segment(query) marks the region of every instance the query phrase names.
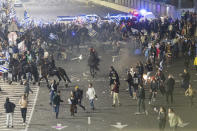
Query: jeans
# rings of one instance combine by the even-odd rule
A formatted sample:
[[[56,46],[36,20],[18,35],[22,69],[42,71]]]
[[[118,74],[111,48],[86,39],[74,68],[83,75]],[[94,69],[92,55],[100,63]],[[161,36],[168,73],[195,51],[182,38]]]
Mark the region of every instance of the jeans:
[[[26,121],[26,118],[27,108],[21,108],[21,114],[23,119],[23,123],[27,122]]]
[[[131,84],[129,84],[129,93],[131,97],[133,97],[133,93]]]
[[[54,111],[56,114],[56,120],[58,118],[59,110],[59,106],[61,105],[57,105],[55,106],[54,107]]]
[[[27,81],[33,80],[32,79],[32,75],[29,71],[26,75],[27,77]]]
[[[95,110],[94,109],[94,99],[91,99],[89,100],[91,109]]]
[[[6,113],[7,118],[6,122],[6,126],[10,127],[9,126],[9,124],[10,122],[12,127],[13,125],[13,113]]]
[[[54,92],[55,91],[51,91],[50,94],[50,103],[53,104]]]
[[[142,106],[144,113],[145,111],[145,106],[144,99],[138,98],[138,99],[137,103],[138,107],[137,111],[140,112],[141,110],[141,106]]]

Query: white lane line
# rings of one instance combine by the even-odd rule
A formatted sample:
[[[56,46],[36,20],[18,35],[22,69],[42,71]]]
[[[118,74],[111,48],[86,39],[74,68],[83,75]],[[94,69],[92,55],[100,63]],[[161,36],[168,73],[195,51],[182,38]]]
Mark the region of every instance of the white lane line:
[[[37,99],[38,99],[38,97],[40,86],[36,87],[38,88],[37,91],[37,93],[35,97],[34,102],[30,116],[30,118],[28,120],[26,127],[24,131],[28,131],[28,128],[32,118],[35,107]]]

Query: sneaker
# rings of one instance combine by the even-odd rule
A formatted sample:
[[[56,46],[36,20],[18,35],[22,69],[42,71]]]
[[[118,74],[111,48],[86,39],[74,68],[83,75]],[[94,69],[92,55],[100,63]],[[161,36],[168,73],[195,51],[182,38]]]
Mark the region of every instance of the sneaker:
[[[23,123],[24,127],[26,124],[27,123]]]
[[[11,126],[11,128],[14,128],[14,126]]]
[[[112,107],[115,107],[115,104],[112,104]]]
[[[149,101],[149,106],[151,103],[151,101]]]

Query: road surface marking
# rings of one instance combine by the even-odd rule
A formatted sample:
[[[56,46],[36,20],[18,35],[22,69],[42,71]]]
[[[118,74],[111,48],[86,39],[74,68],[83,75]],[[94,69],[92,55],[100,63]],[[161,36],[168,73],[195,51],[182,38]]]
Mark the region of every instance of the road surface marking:
[[[129,125],[122,125],[121,122],[117,122],[116,125],[110,125],[112,126],[119,129],[122,129],[128,126]]]
[[[88,117],[88,125],[92,124],[91,123],[91,117]]]
[[[26,126],[25,131],[28,131],[28,128],[32,118],[33,114],[35,108],[36,102],[38,98],[39,88],[41,87],[38,86],[36,95],[34,99],[33,107],[31,111],[30,117]]]
[[[69,126],[62,126],[62,124],[57,124],[57,126],[52,126],[52,128],[59,130],[61,130],[68,127]]]
[[[27,131],[27,129],[29,124],[28,120],[29,122],[31,118],[31,113],[33,112],[34,108],[33,108],[35,104],[36,101],[35,100],[37,96],[38,90],[39,92],[39,87],[35,85],[30,85],[31,89],[33,90],[33,94],[30,93],[28,99],[29,102],[28,105],[27,113],[26,118],[27,122],[28,122],[26,126],[21,125],[23,124],[23,122],[22,120],[20,108],[19,101],[21,97],[24,93],[24,85],[19,85],[14,83],[10,85],[9,84],[4,82],[1,79],[0,81],[0,86],[2,90],[0,93],[0,107],[4,107],[3,106],[5,102],[6,97],[9,97],[11,102],[15,103],[16,107],[14,112],[13,123],[14,128],[11,128],[7,129],[6,126],[5,122],[6,120],[6,115],[5,110],[4,108],[0,108],[0,130],[4,130],[19,131]]]

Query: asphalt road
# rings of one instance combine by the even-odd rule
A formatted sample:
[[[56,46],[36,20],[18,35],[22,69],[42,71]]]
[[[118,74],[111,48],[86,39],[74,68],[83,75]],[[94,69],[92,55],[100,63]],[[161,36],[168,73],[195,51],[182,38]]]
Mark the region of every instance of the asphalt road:
[[[108,50],[104,50],[99,45],[96,49],[101,59],[100,70],[94,80],[89,75],[89,69],[87,65],[87,60],[86,56],[82,61],[71,61],[67,62],[57,61],[58,66],[64,67],[72,81],[69,88],[65,88],[63,81],[60,85],[62,99],[64,100],[60,108],[60,112],[59,119],[55,120],[55,114],[52,110],[52,108],[49,104],[49,92],[44,81],[42,84],[40,90],[33,117],[28,131],[52,131],[57,130],[51,127],[56,126],[58,123],[68,127],[61,130],[66,131],[119,131],[110,125],[116,125],[117,122],[120,122],[124,125],[129,125],[121,130],[128,131],[151,131],[158,130],[157,114],[153,110],[154,106],[148,104],[148,99],[146,101],[146,107],[149,113],[148,116],[142,115],[133,115],[136,111],[136,101],[129,97],[128,91],[126,91],[127,87],[127,83],[123,80],[125,77],[125,69],[130,67],[132,65],[136,65],[137,60],[143,60],[143,57],[135,56],[133,55],[132,50],[128,44],[122,47],[120,55],[114,63],[112,63],[112,53]],[[54,18],[59,15],[74,15],[84,13],[93,13],[104,14],[109,12],[107,11],[116,12],[115,11],[98,6],[90,7],[81,3],[77,3],[56,5],[37,1],[39,2],[29,2],[25,3],[25,7],[27,8],[31,15],[35,17]],[[197,119],[196,115],[197,113],[197,101],[195,97],[195,106],[190,109],[188,99],[185,97],[183,89],[180,89],[180,79],[178,75],[183,69],[183,60],[179,59],[172,65],[168,68],[166,68],[166,74],[172,73],[175,77],[176,81],[175,98],[175,104],[172,106],[185,122],[190,122],[189,126],[177,129],[180,131],[196,131],[197,127],[196,123]],[[67,100],[69,97],[70,91],[73,90],[75,85],[77,85],[84,90],[84,94],[90,81],[92,82],[98,96],[98,100],[95,103],[96,109],[93,113],[90,110],[88,101],[84,95],[83,104],[87,107],[87,111],[85,112],[78,106],[78,112],[75,117],[71,117]],[[121,77],[120,98],[122,106],[113,108],[112,106],[112,97],[110,97],[108,75],[110,65],[114,65]],[[159,92],[155,106],[166,105],[164,96],[163,98]],[[197,79],[196,72],[192,69],[190,69],[193,87],[196,88],[197,84],[195,80]],[[75,56],[79,56],[81,54],[87,54],[87,49],[84,49],[79,52],[75,51],[73,52]],[[23,14],[23,8],[17,9],[17,13],[22,16]],[[88,126],[88,117],[91,117],[91,124]],[[95,42],[94,44],[101,45],[104,43]],[[166,131],[170,130],[167,122]],[[146,91],[146,97],[148,97],[148,91]],[[133,44],[132,40],[129,44]]]
[[[23,7],[19,7],[15,8],[18,16],[23,19],[24,11],[26,9],[31,17],[34,18],[42,19],[47,20],[56,20],[57,16],[75,16],[87,14],[96,14],[102,17],[107,16],[108,13],[113,14],[119,14],[122,12],[108,8],[97,5],[87,5],[87,3],[79,2],[75,0],[21,0],[25,2],[23,2]]]

